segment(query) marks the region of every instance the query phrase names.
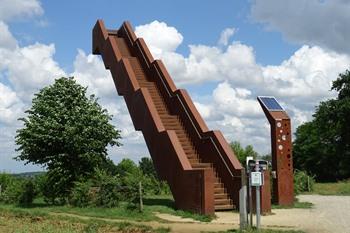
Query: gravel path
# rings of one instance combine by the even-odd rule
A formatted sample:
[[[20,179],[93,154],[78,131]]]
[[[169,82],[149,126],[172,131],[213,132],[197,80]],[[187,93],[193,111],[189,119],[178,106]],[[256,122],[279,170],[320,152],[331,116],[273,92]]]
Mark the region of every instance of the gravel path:
[[[300,195],[298,197],[301,202],[310,202],[314,204],[313,208],[309,209],[274,209],[272,215],[262,216],[261,222],[262,228],[296,229],[302,230],[309,233],[350,233],[350,196],[332,196],[310,195]],[[239,227],[239,216],[237,213],[227,212],[216,212],[217,218],[210,223],[192,223],[192,227],[195,231],[199,229],[203,230],[203,226],[207,227],[206,231],[213,228],[219,230],[231,229]],[[171,222],[169,225],[173,230],[182,230],[178,217],[166,214],[163,214],[159,217],[169,221],[178,223],[174,229]],[[184,220],[187,222],[192,221],[189,219]],[[190,226],[186,225],[186,230]]]
[[[262,216],[261,222],[262,228],[282,229],[286,230],[291,229],[297,229],[302,230],[308,233],[350,233],[350,196],[331,196],[309,195],[302,195],[298,197],[301,202],[310,202],[314,204],[313,209],[274,209],[272,215]],[[181,233],[194,232],[210,232],[225,231],[229,229],[239,229],[239,214],[231,212],[216,212],[217,217],[218,218],[209,223],[198,222],[188,218],[184,219],[180,217],[162,213],[155,214],[160,218],[169,221],[167,222],[159,222],[153,221],[149,222],[127,221],[136,224],[143,224],[155,227],[170,227],[172,232]],[[72,214],[62,213],[52,213],[52,215],[58,215],[75,217],[87,220],[90,219],[99,219],[112,222],[125,222],[125,220],[100,218],[94,218]]]
[[[314,203],[315,207],[310,210],[310,218],[303,221],[305,224],[305,229],[309,232],[325,232],[350,233],[350,196],[332,196],[310,195],[302,195],[299,197],[300,201],[305,201],[309,202]]]

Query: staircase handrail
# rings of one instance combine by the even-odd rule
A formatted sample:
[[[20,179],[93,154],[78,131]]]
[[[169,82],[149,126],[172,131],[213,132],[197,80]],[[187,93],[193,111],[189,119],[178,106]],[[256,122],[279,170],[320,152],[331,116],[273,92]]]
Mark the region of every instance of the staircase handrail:
[[[197,127],[187,109],[179,94],[169,89],[171,88],[166,84],[165,79],[163,72],[158,69],[160,68],[156,65],[158,60],[154,60],[147,47],[145,46],[142,38],[136,38],[135,35],[128,35],[133,34],[133,30],[130,30],[131,25],[127,21],[123,26],[128,37],[132,45],[137,47],[138,50],[141,54],[148,67],[153,66],[155,69],[167,93],[170,98],[175,97],[177,98],[183,109],[191,124],[194,128],[197,134],[200,139],[209,139],[212,144],[219,155],[221,160],[232,178],[235,177],[219,149],[218,146],[213,139],[212,136],[206,135],[203,136],[202,134]]]

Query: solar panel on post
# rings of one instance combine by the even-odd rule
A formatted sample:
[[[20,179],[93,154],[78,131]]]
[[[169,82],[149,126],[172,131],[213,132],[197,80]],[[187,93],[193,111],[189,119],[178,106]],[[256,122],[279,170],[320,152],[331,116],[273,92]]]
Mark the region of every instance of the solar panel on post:
[[[284,109],[282,108],[274,97],[258,97],[267,109],[269,111],[284,111]]]

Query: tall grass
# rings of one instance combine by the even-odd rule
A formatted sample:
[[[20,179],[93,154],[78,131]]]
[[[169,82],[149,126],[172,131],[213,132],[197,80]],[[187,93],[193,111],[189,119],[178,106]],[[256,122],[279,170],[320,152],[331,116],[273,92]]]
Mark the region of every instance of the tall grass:
[[[313,194],[328,195],[350,195],[350,180],[346,181],[343,181],[335,183],[316,183],[315,182]]]

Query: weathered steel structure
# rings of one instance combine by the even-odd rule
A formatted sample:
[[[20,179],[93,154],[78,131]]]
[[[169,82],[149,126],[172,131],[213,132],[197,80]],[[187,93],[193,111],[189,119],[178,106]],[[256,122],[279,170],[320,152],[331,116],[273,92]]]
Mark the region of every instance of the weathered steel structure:
[[[273,202],[280,205],[292,205],[294,200],[293,168],[291,132],[291,125],[290,118],[282,107],[278,103],[274,97],[268,97],[262,96],[257,98],[270,124],[271,130],[271,141],[272,163],[272,171],[274,175],[273,184]]]
[[[160,60],[154,60],[143,39],[136,37],[131,26],[128,22],[124,22],[118,30],[106,30],[103,21],[98,20],[93,30],[93,53],[101,55],[106,68],[111,71],[118,94],[124,97],[135,128],[142,132],[159,177],[169,183],[177,208],[207,214],[213,214],[215,210],[232,209],[239,206],[239,190],[241,186],[241,165],[220,131],[210,131],[198,112],[189,96],[185,90],[177,89],[163,64]]]

